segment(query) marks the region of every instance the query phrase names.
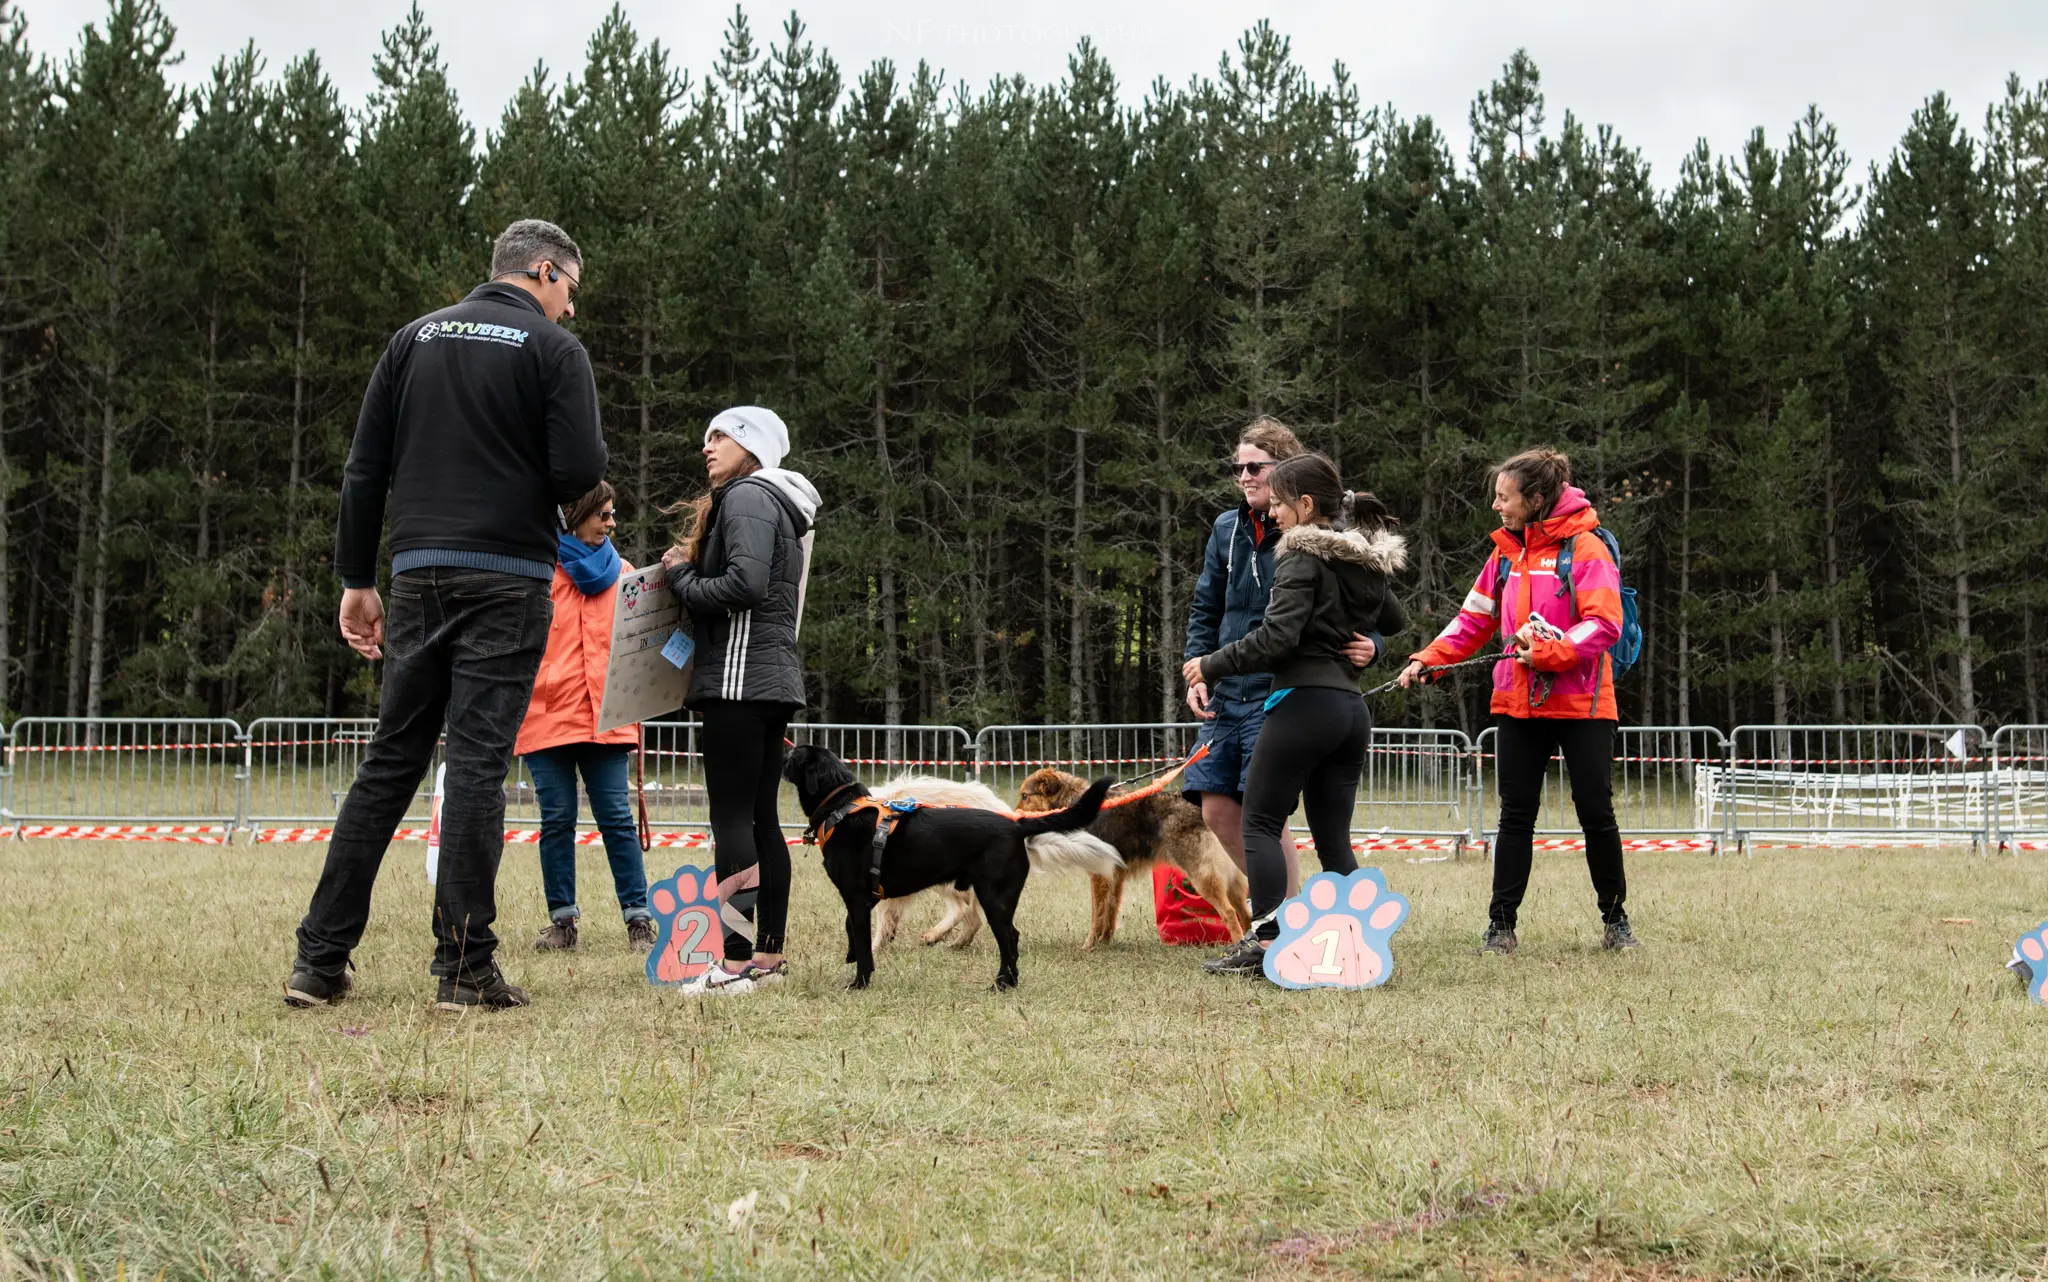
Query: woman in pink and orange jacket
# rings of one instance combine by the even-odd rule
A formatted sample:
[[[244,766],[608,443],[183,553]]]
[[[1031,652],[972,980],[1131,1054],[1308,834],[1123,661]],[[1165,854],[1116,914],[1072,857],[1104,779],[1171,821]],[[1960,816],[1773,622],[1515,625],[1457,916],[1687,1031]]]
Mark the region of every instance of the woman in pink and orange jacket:
[[[1497,719],[1497,780],[1501,803],[1489,919],[1481,952],[1508,954],[1515,952],[1517,915],[1528,882],[1544,775],[1554,754],[1564,757],[1608,949],[1637,947],[1625,910],[1626,881],[1621,840],[1613,808],[1611,780],[1614,735],[1618,719],[1610,648],[1622,632],[1619,568],[1595,530],[1600,520],[1582,490],[1572,485],[1569,459],[1556,451],[1538,448],[1511,457],[1496,470],[1493,506],[1503,526],[1491,536],[1495,545],[1457,616],[1429,646],[1413,655],[1399,682],[1411,686],[1425,668],[1467,660],[1498,632],[1506,655],[1494,668],[1491,710]],[[1568,586],[1557,575],[1560,549],[1571,546]]]

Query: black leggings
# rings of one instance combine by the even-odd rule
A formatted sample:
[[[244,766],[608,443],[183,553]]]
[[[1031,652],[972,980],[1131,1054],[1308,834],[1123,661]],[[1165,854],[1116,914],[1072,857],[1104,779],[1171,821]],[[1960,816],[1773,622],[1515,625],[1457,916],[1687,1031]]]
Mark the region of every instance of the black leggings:
[[[794,709],[789,704],[718,700],[704,702],[696,710],[703,726],[701,746],[714,847],[715,871],[721,886],[750,868],[758,867],[758,890],[729,891],[724,900],[754,923],[751,940],[728,920],[724,946],[726,960],[750,959],[755,952],[782,953],[791,879],[791,861],[780,825],[778,802],[787,726]]]
[[[1497,780],[1501,804],[1498,833],[1494,848],[1493,892],[1489,912],[1491,925],[1512,929],[1530,877],[1534,827],[1538,815],[1545,773],[1554,755],[1563,755],[1579,823],[1584,833],[1586,858],[1602,919],[1610,924],[1623,918],[1626,884],[1621,838],[1613,809],[1611,777],[1616,721],[1500,717],[1497,724]]]
[[[1332,688],[1304,687],[1291,690],[1267,715],[1254,749],[1245,789],[1242,826],[1253,918],[1276,911],[1286,895],[1286,864],[1282,846],[1289,817],[1302,801],[1322,869],[1346,875],[1357,868],[1349,836],[1353,807],[1372,728],[1369,711],[1360,693]],[[1277,937],[1278,923],[1273,920],[1258,928],[1261,939]]]

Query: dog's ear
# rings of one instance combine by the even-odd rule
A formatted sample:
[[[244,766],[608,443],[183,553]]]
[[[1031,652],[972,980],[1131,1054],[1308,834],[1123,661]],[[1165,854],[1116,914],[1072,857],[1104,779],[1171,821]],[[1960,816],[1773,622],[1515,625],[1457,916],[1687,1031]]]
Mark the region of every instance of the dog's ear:
[[[853,776],[846,766],[828,749],[815,745],[803,745],[793,749],[784,775],[797,785],[801,793],[816,798],[820,797],[851,780]]]

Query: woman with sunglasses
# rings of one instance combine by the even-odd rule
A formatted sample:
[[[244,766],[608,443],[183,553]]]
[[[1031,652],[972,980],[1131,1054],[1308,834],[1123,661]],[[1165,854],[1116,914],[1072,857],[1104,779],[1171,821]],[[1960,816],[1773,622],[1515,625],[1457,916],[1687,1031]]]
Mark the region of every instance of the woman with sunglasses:
[[[539,856],[550,923],[534,944],[542,952],[578,948],[580,915],[576,885],[577,778],[580,774],[601,832],[630,948],[637,952],[651,951],[655,941],[642,848],[633,814],[628,775],[629,760],[640,739],[637,725],[599,732],[596,728],[602,702],[620,574],[633,571],[610,541],[615,524],[614,487],[603,481],[566,509],[551,593],[554,610],[546,648],[514,750],[526,763],[541,814]]]
[[[1241,502],[1215,518],[1191,605],[1183,660],[1198,659],[1242,639],[1262,622],[1272,584],[1279,533],[1268,513],[1272,498],[1267,476],[1276,463],[1306,453],[1293,431],[1273,417],[1261,416],[1241,431],[1234,458],[1226,465],[1240,493]],[[1265,719],[1265,704],[1273,687],[1270,673],[1256,672],[1191,683],[1185,698],[1190,709],[1204,724],[1196,743],[1209,745],[1209,755],[1187,770],[1183,796],[1202,809],[1204,820],[1241,871],[1246,865],[1243,831],[1243,803],[1254,747]],[[1343,655],[1361,670],[1372,663],[1385,642],[1377,633],[1355,636]],[[1289,895],[1300,886],[1299,859],[1292,842],[1282,842]]]
[[[1501,522],[1488,557],[1460,611],[1433,643],[1413,656],[1398,678],[1402,687],[1413,685],[1424,668],[1471,658],[1496,632],[1504,638],[1504,657],[1495,664],[1491,705],[1497,724],[1497,786],[1500,802],[1489,919],[1480,952],[1505,955],[1515,953],[1517,918],[1531,872],[1534,829],[1548,765],[1555,754],[1565,761],[1603,927],[1603,947],[1612,950],[1638,947],[1624,907],[1627,890],[1621,839],[1612,803],[1611,778],[1617,714],[1610,649],[1623,627],[1619,569],[1596,530],[1601,522],[1583,491],[1573,484],[1568,456],[1540,447],[1511,457],[1495,469],[1493,508]],[[1569,582],[1560,581],[1557,564],[1567,545]]]

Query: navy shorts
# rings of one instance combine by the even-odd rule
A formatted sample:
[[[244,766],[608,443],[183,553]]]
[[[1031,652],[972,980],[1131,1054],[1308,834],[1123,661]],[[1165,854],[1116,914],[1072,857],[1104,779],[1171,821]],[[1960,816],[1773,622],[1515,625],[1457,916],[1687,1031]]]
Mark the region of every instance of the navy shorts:
[[[1255,744],[1265,720],[1265,694],[1255,699],[1246,700],[1212,697],[1211,706],[1218,714],[1215,719],[1205,722],[1196,743],[1211,745],[1209,755],[1189,768],[1183,779],[1183,796],[1199,806],[1203,792],[1228,795],[1241,804]]]

